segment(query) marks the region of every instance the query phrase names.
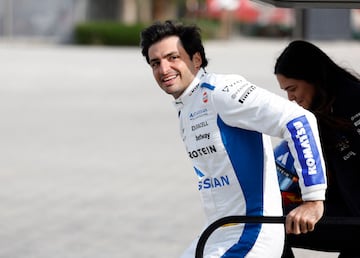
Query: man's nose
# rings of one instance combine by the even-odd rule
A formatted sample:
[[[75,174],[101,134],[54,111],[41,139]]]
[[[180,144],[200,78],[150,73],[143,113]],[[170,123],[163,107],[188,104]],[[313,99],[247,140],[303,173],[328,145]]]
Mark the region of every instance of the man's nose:
[[[166,61],[162,61],[160,64],[160,71],[162,74],[166,74],[169,69],[170,66],[168,62]]]

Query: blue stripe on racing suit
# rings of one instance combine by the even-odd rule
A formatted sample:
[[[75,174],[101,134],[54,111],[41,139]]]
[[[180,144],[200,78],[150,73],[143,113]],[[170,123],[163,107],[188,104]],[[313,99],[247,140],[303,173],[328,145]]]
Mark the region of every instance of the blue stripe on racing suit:
[[[259,178],[263,178],[263,156],[262,137],[260,133],[239,128],[229,126],[224,123],[218,115],[218,124],[221,134],[222,140],[227,152],[245,197],[246,205],[246,215],[251,216],[259,216],[263,215],[263,182],[258,180]],[[261,229],[261,224],[246,224],[243,233],[238,242],[225,252],[222,258],[243,257],[249,252],[256,241],[257,238]],[[251,173],[244,165],[244,164],[252,163]],[[254,175],[254,173],[258,173],[260,175]],[[251,161],[256,160],[256,162]]]

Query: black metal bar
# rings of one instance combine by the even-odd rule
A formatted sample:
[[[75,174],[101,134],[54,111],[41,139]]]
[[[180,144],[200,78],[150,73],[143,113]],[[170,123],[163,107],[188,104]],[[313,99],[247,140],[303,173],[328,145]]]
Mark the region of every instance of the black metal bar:
[[[236,223],[263,223],[280,224],[284,224],[286,220],[286,216],[228,216],[217,220],[208,226],[201,235],[197,244],[195,255],[195,258],[203,258],[203,254],[206,242],[212,233],[218,228],[227,224]],[[360,217],[323,217],[317,222],[323,224],[356,226],[360,226]]]

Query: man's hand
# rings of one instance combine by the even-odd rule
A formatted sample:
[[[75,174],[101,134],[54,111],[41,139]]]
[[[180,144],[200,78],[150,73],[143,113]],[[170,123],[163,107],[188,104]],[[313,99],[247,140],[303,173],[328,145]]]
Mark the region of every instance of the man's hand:
[[[286,221],[285,225],[287,234],[295,234],[306,233],[314,230],[315,224],[319,221],[323,214],[324,208],[323,201],[306,201],[296,208],[291,211],[286,217]]]

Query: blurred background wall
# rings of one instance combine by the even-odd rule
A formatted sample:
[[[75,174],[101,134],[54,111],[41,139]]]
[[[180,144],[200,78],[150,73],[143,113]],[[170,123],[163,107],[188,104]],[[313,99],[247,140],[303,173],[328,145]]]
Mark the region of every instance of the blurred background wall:
[[[210,19],[214,20],[219,19],[219,11],[214,0],[91,0],[48,0],[44,1],[32,0],[0,0],[0,38],[7,39],[48,40],[62,43],[71,42],[76,24],[87,21],[117,21],[125,24],[146,23],[156,20],[162,20],[172,18]],[[359,10],[341,10],[336,9],[328,11],[318,10],[303,10],[297,14],[291,9],[278,8],[258,2],[247,0],[239,0],[240,4],[235,13],[235,20],[242,23],[262,25],[267,24],[277,24],[294,27],[295,37],[318,37],[326,39],[337,38],[351,38],[352,31],[360,31],[360,15]],[[324,21],[334,21],[337,26],[343,26],[336,29],[336,26],[318,26],[319,20]]]

